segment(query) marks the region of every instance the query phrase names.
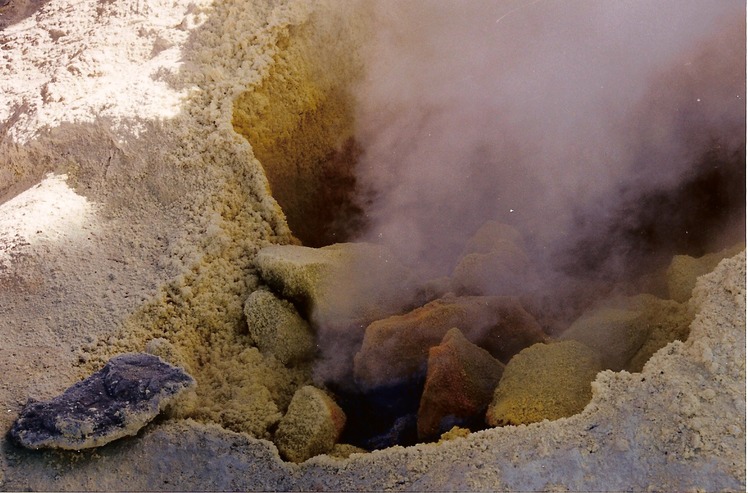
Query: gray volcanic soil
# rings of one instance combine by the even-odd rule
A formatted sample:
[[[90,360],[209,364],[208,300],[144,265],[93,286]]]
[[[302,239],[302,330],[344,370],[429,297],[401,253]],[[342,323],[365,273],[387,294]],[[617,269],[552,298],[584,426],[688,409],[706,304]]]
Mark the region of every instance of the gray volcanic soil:
[[[250,106],[278,88],[277,67],[295,66],[307,53],[292,42],[302,35],[324,47],[336,20],[327,2],[295,1],[261,2],[53,0],[45,4],[15,2],[1,7],[0,139],[0,428],[7,431],[28,397],[47,400],[94,371],[111,355],[143,348],[149,340],[160,336],[173,343],[177,357],[198,380],[198,410],[193,418],[156,421],[137,435],[88,452],[39,452],[23,450],[0,437],[0,487],[4,490],[341,490],[500,490],[745,490],[745,253],[722,262],[715,272],[701,278],[690,302],[697,315],[687,341],[671,343],[647,363],[641,373],[601,371],[593,384],[593,399],[581,414],[557,421],[487,430],[442,443],[387,449],[342,460],[320,455],[300,465],[281,462],[273,443],[262,439],[294,389],[309,381],[308,367],[289,371],[251,350],[236,329],[243,322],[242,303],[258,284],[253,255],[264,245],[294,243],[253,147],[272,157],[274,144],[257,137],[252,146],[234,128],[253,129],[264,115],[247,116],[251,125],[235,120],[235,102],[255,88]],[[335,80],[295,97],[284,96],[268,110],[267,120],[283,122],[274,112],[331,100]],[[238,387],[251,406],[224,397]],[[335,76],[349,74],[356,62],[344,61]],[[356,26],[360,19],[352,16],[338,26]],[[345,113],[332,103],[328,114]]]

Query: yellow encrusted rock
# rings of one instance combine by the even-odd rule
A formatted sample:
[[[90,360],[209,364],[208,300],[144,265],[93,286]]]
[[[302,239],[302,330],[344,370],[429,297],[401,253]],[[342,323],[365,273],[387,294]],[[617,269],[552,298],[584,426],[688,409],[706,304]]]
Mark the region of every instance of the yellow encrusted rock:
[[[591,384],[597,374],[603,367],[596,352],[588,347],[576,341],[564,341],[548,344],[536,344],[520,352],[507,364],[486,415],[486,422],[492,426],[526,424],[571,416],[582,411],[592,397]]]
[[[279,451],[284,458],[293,462],[302,462],[316,455],[324,454],[332,451],[345,425],[346,417],[341,408],[323,391],[312,386],[304,386],[296,392],[285,416],[281,419],[275,437],[275,443]]]
[[[247,320],[248,331],[252,340],[263,354],[272,355],[286,365],[310,359],[314,355],[315,347],[315,340],[314,335],[308,323],[302,319],[290,302],[280,299],[268,291],[257,290],[250,295],[244,305],[244,310]]]

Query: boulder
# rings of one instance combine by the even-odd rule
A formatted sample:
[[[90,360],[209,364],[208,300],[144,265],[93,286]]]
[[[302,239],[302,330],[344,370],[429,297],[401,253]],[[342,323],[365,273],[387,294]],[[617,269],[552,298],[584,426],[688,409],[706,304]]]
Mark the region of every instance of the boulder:
[[[302,315],[316,323],[322,324],[366,319],[372,321],[399,311],[407,302],[402,293],[411,292],[415,285],[411,280],[411,273],[385,247],[366,243],[343,243],[320,248],[312,248],[293,245],[272,246],[261,249],[255,259],[262,278],[272,289],[302,308]]]
[[[493,399],[486,412],[486,422],[492,426],[527,424],[537,422],[571,416],[582,411],[592,397],[591,383],[603,368],[598,355],[595,351],[576,341],[563,341],[546,344],[537,344],[523,350],[514,357],[505,367],[502,378],[494,393]]]
[[[455,291],[462,294],[497,295],[512,295],[520,293],[526,284],[530,270],[530,262],[521,245],[521,234],[511,226],[493,221],[487,221],[466,244],[461,257],[452,273],[452,284]]]
[[[327,247],[318,249],[294,245],[278,245],[264,248],[259,251],[256,257],[256,263],[262,278],[271,288],[284,297],[291,300],[304,307],[308,311],[304,315],[308,317],[312,306],[323,304],[324,293],[331,273],[337,266],[343,262],[346,255],[346,249],[341,247],[335,248]]]
[[[367,326],[374,321],[409,309],[412,302],[419,294],[410,272],[384,247],[366,243],[343,243],[317,249],[291,245],[266,247],[257,255],[257,265],[264,281],[273,289],[298,306],[302,316],[310,321],[316,334],[319,353],[315,362],[315,382],[319,385],[331,385],[344,386],[353,381],[353,356],[360,346]]]
[[[691,296],[692,291],[699,277],[712,271],[721,260],[732,257],[745,249],[745,243],[740,243],[719,252],[712,253],[696,258],[686,255],[678,255],[674,256],[666,272],[668,290],[670,298],[679,302],[686,302]]]
[[[648,327],[640,323],[641,314],[635,311],[610,307],[603,307],[591,311],[585,314],[572,324],[567,331],[560,336],[558,340],[572,340],[580,342],[592,349],[600,356],[603,366],[614,371],[621,371],[644,344],[649,334]]]
[[[317,455],[329,453],[333,450],[343,430],[346,420],[345,414],[332,398],[323,391],[312,386],[304,386],[297,391],[292,399],[287,412],[280,421],[276,432],[274,441],[281,455],[287,460],[298,463]]]
[[[440,345],[429,348],[427,376],[418,412],[418,436],[421,440],[435,437],[457,425],[470,425],[475,421],[482,422],[485,411],[493,396],[493,392],[503,373],[504,365],[495,359],[486,351],[468,341],[457,328],[449,329]]]
[[[536,320],[547,334],[552,337],[557,337],[569,328],[572,323],[578,319],[601,299],[608,297],[615,288],[613,284],[607,281],[590,279],[572,278],[566,275],[550,276],[546,278],[547,284],[520,296],[520,301],[524,309],[528,311]]]
[[[258,290],[249,295],[244,305],[244,311],[247,321],[248,332],[253,343],[264,355],[271,355],[287,365],[311,359],[316,351],[315,337],[309,325],[298,313],[290,302],[280,299],[273,294],[267,291]]]
[[[367,327],[361,347],[354,359],[354,374],[357,384],[364,390],[425,377],[429,348],[438,345],[451,328],[458,328],[469,341],[486,349],[494,357],[504,362],[508,360],[521,349],[535,343],[545,341],[546,337],[534,319],[526,312],[515,298],[503,297],[457,297],[449,296],[431,302],[404,315],[394,316],[372,323]]]
[[[663,300],[651,295],[644,294],[632,297],[623,297],[610,299],[600,306],[586,313],[576,321],[560,336],[559,340],[576,340],[597,351],[605,368],[615,371],[625,370],[635,372],[641,371],[645,362],[658,350],[674,340],[684,340],[688,337],[690,323],[693,317],[686,304],[678,303],[672,300]]]
[[[68,388],[63,394],[51,400],[42,402],[30,400],[25,406],[11,428],[10,435],[22,446],[33,449],[52,448],[75,450],[97,447],[126,436],[133,436],[183,393],[196,385],[194,379],[180,368],[170,365],[154,355],[142,353],[132,353],[114,357],[98,372]]]
[[[638,322],[647,331],[647,338],[639,349],[626,364],[624,369],[630,372],[640,372],[645,364],[653,354],[674,340],[686,341],[690,333],[690,325],[694,318],[694,313],[687,303],[679,303],[675,301],[661,299],[651,295],[644,294],[632,297],[625,298],[620,302],[625,308],[634,310],[640,314]]]

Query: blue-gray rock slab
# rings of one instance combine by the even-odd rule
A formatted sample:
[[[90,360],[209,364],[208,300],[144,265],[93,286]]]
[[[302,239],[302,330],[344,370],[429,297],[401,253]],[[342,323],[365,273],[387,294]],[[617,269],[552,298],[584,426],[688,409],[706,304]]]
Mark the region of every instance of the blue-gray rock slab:
[[[130,353],[114,357],[100,370],[89,377],[69,387],[63,394],[48,401],[29,400],[10,429],[10,435],[19,444],[30,449],[53,448],[75,450],[97,447],[126,436],[134,435],[181,395],[196,385],[195,380],[182,369],[167,363],[156,356],[144,353]]]

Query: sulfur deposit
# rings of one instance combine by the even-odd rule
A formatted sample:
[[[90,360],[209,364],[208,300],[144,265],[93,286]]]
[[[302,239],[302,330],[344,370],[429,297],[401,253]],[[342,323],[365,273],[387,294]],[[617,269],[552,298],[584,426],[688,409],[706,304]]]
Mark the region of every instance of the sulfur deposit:
[[[576,341],[565,341],[548,344],[537,344],[525,349],[516,355],[508,364],[494,394],[493,399],[487,410],[486,421],[493,426],[511,424],[528,424],[545,420],[552,420],[571,416],[582,411],[592,396],[590,384],[604,367],[595,351]]]
[[[247,319],[248,330],[252,343],[262,352],[271,355],[287,365],[301,361],[308,360],[313,356],[315,349],[315,340],[314,335],[309,325],[297,312],[290,302],[278,298],[270,292],[257,290],[250,295],[244,305],[244,313]]]
[[[275,439],[280,453],[289,460],[295,462],[302,462],[314,456],[331,452],[336,444],[345,425],[346,417],[342,409],[325,393],[311,386],[304,386],[296,392],[289,406],[288,411],[279,424]]]
[[[421,108],[393,130],[403,133],[384,145],[371,132],[404,102],[380,107],[382,117],[360,126],[360,93],[387,88],[366,72],[362,52],[374,35],[372,3],[332,1],[86,0],[0,1],[0,402],[0,425],[8,431],[29,398],[47,402],[123,353],[148,353],[188,372],[198,384],[186,403],[131,436],[85,451],[25,451],[6,436],[0,437],[0,490],[645,490],[739,490],[745,488],[745,252],[739,247],[696,262],[677,256],[656,297],[599,279],[579,281],[591,295],[567,310],[569,317],[545,317],[537,283],[567,288],[535,273],[529,245],[512,225],[522,224],[520,211],[450,221],[452,190],[473,198],[458,172],[445,190],[423,173],[385,176],[392,189],[413,179],[431,186],[437,204],[402,195],[439,221],[433,228],[448,231],[469,222],[471,234],[443,241],[453,254],[441,273],[410,267],[411,253],[369,237],[350,242],[377,214],[364,213],[382,197],[356,180],[375,168],[360,165],[407,140],[436,166],[427,151],[448,135],[437,133],[417,143],[404,137],[415,127],[429,133],[428,116],[444,117],[438,105]],[[422,432],[424,439],[443,441],[367,451],[347,441],[363,417],[387,414],[388,425],[368,442],[397,446],[418,429],[419,403],[455,382],[474,382],[464,427],[450,427],[464,406],[449,406],[457,391],[442,392],[440,414]],[[423,258],[439,252],[415,222],[381,232],[383,237],[419,238]],[[395,378],[418,390],[394,400],[381,399]],[[563,389],[557,376],[586,362],[574,388]],[[448,53],[462,46],[446,36],[433,53]],[[403,72],[418,65],[414,60],[377,68]],[[527,396],[528,376],[536,373],[541,391]],[[487,20],[492,31],[508,24],[503,13]],[[537,414],[548,396],[562,411]],[[587,321],[611,329],[604,341]],[[448,115],[450,124],[466,125],[465,115]],[[400,94],[414,99],[424,88],[415,86]],[[468,95],[475,80],[465,79],[459,93]],[[408,45],[408,32],[386,39]],[[609,356],[609,341],[624,350]]]

